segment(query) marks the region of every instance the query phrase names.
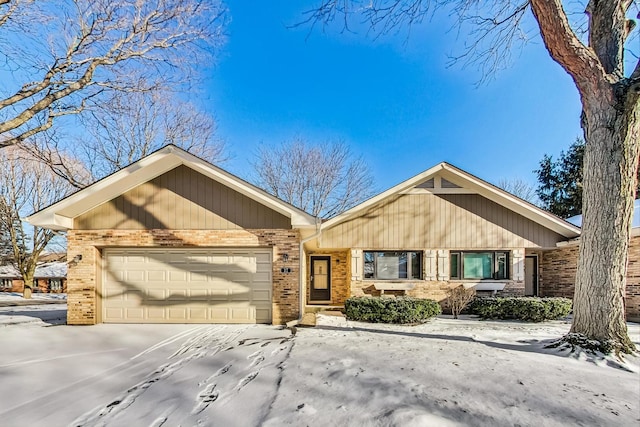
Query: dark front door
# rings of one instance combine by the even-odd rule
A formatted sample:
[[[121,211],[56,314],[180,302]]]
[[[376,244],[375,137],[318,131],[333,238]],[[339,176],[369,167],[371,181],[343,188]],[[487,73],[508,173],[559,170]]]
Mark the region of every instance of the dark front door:
[[[535,256],[525,256],[525,296],[538,296],[538,258]]]
[[[326,256],[311,257],[310,299],[312,301],[331,301],[331,270],[330,257]]]

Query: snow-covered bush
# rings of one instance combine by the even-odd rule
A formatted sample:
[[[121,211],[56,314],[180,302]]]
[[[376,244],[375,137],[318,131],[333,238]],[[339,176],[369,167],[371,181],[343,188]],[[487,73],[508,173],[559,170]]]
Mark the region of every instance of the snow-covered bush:
[[[541,322],[547,320],[559,319],[567,316],[570,312],[572,308],[572,301],[567,298],[556,297],[552,298],[526,297],[482,297],[473,300],[469,308],[471,313],[479,315],[482,319],[514,319],[533,322]]]
[[[441,313],[441,307],[436,301],[409,297],[390,298],[370,297],[354,297],[346,300],[345,305],[345,309],[346,317],[350,320],[363,321],[375,323],[393,323],[398,324],[421,323]]]

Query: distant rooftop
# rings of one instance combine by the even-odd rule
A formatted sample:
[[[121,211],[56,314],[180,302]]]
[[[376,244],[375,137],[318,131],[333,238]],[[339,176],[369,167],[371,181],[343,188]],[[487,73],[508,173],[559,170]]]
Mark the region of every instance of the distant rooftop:
[[[34,278],[64,278],[67,274],[67,263],[65,262],[55,261],[57,262],[50,262],[39,264],[36,268]],[[0,278],[16,278],[20,277],[19,272],[11,265],[0,265]]]
[[[640,199],[636,199],[634,203],[634,213],[632,221],[632,228],[640,228]],[[582,215],[577,215],[566,219],[566,221],[581,228],[582,219]]]

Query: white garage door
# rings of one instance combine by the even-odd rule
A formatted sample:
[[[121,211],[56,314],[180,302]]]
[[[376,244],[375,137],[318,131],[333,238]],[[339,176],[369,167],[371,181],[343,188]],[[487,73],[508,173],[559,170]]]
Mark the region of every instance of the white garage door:
[[[103,321],[109,323],[271,323],[272,285],[271,250],[234,248],[225,249],[105,249],[103,256],[103,285],[102,308]]]

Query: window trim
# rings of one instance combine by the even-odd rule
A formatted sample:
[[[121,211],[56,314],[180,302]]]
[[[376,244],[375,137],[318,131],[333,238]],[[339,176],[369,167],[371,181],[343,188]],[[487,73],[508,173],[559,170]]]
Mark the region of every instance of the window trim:
[[[475,281],[507,281],[511,279],[511,270],[510,261],[512,256],[510,250],[457,250],[449,252],[450,263],[449,267],[450,271],[450,280]],[[492,269],[493,273],[491,278],[464,278],[464,254],[492,254]],[[505,264],[505,277],[501,278],[498,277],[497,258],[497,254],[504,254],[506,259]],[[453,276],[451,273],[451,268],[454,254],[457,258],[457,276]]]
[[[3,289],[11,289],[13,286],[13,279],[11,278],[0,278],[0,288]]]
[[[420,250],[363,250],[362,258],[363,260],[362,266],[363,270],[362,281],[409,281],[424,280],[424,251]],[[375,277],[366,277],[366,273],[364,270],[367,263],[366,256],[369,253],[374,254],[374,275],[375,276],[377,269],[377,260],[378,258],[375,254],[380,253],[407,253],[407,278],[394,278],[388,279]],[[410,254],[413,253],[417,254],[417,258],[419,262],[418,270],[418,277],[412,277],[414,272],[412,267]]]

